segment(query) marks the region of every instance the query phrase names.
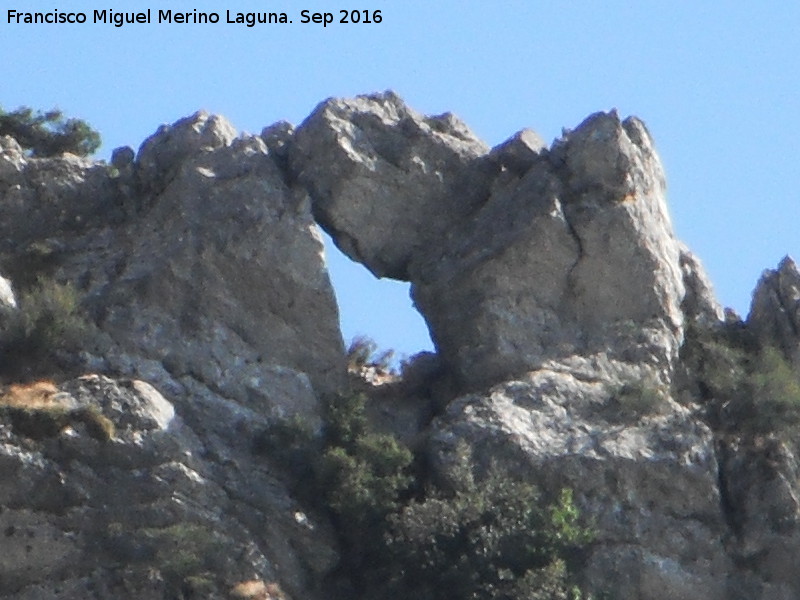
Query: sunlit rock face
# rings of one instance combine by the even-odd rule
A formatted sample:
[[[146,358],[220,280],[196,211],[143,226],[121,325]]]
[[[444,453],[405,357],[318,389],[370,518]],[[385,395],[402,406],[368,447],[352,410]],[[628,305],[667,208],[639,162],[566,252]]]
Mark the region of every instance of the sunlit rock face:
[[[325,522],[305,515],[268,458],[253,452],[258,439],[273,423],[301,421],[317,434],[322,428],[322,397],[340,392],[345,376],[345,361],[335,300],[325,265],[322,241],[305,195],[293,192],[266,141],[258,136],[240,136],[224,118],[201,112],[159,129],[136,153],[129,148],[115,150],[111,164],[72,157],[31,158],[11,139],[0,140],[0,252],[3,316],[14,313],[16,301],[40,278],[73,285],[90,326],[79,355],[67,357],[72,370],[113,375],[116,379],[70,380],[61,389],[114,422],[117,434],[103,443],[87,435],[84,422],[57,423],[47,437],[33,440],[5,417],[0,418],[0,468],[6,476],[0,499],[8,551],[0,560],[0,597],[81,600],[91,597],[160,598],[189,594],[181,581],[194,572],[176,573],[169,567],[191,558],[219,598],[240,580],[276,581],[295,597],[313,597],[310,586],[336,565],[335,543]]]
[[[293,174],[310,195],[315,215],[344,251],[379,275],[411,280],[414,301],[425,318],[440,355],[466,387],[486,385],[540,366],[545,360],[603,353],[617,360],[648,364],[663,371],[667,379],[681,341],[687,290],[683,275],[705,281],[698,263],[684,273],[683,248],[674,237],[666,206],[664,172],[645,126],[635,118],[620,120],[616,113],[597,113],[548,148],[532,131],[522,131],[490,152],[464,125],[451,117],[422,117],[392,93],[325,102],[299,127],[290,156]],[[716,306],[710,289],[693,285],[691,305]]]
[[[800,365],[800,273],[794,260],[787,256],[780,263],[776,269],[765,270],[753,294],[753,299],[747,321],[748,327],[762,343],[780,349],[796,368]]]
[[[294,377],[293,388],[308,388],[310,394],[334,392],[342,382],[343,350],[335,301],[323,257],[323,245],[305,200],[292,192],[261,137],[238,135],[226,119],[201,112],[160,129],[143,143],[135,159],[121,160],[125,152],[115,152],[116,167],[73,158],[29,159],[12,149],[3,154],[9,171],[0,182],[6,191],[0,209],[3,216],[3,262],[12,279],[30,278],[33,271],[78,285],[99,327],[112,338],[113,351],[107,358],[133,375],[147,361],[156,361],[177,377],[190,376],[244,403],[258,396],[266,411],[271,410],[268,389]]]
[[[424,254],[449,234],[453,223],[468,215],[485,200],[491,180],[487,175],[488,166],[478,159],[489,150],[463,123],[450,113],[428,118],[411,109],[393,92],[350,99],[330,99],[320,104],[297,130],[290,151],[290,166],[295,178],[310,194],[315,217],[332,236],[337,245],[351,258],[362,263],[377,276],[408,280],[411,263],[420,253]]]
[[[318,226],[326,229],[341,249],[376,275],[410,281],[414,301],[430,328],[437,350],[382,387],[362,382],[372,418],[414,445],[426,480],[450,483],[465,461],[478,478],[493,468],[535,482],[546,496],[571,487],[580,510],[596,529],[596,542],[586,550],[580,581],[597,595],[624,600],[790,600],[800,594],[792,561],[800,546],[796,449],[778,436],[746,437],[732,423],[719,429],[704,413],[709,397],[683,351],[706,332],[720,332],[722,312],[699,260],[674,237],[666,205],[664,174],[652,140],[641,120],[604,112],[593,115],[549,145],[526,129],[491,150],[453,115],[422,116],[391,92],[348,99],[327,99],[299,126],[276,122],[257,136],[240,135],[224,118],[201,112],[161,128],[138,149],[116,149],[109,164],[68,156],[34,159],[9,137],[0,140],[0,331],[24,309],[25,292],[41,277],[72,283],[93,329],[82,352],[68,358],[88,374],[39,384],[57,410],[42,422],[8,407],[25,393],[3,381],[0,396],[0,531],[7,536],[0,562],[0,598],[164,597],[177,592],[159,539],[180,548],[187,535],[205,548],[200,585],[214,585],[210,597],[226,597],[232,590],[281,588],[291,597],[327,600],[325,584],[340,556],[333,525],[325,515],[308,511],[293,493],[300,486],[259,443],[272,424],[302,424],[314,438],[325,432],[323,398],[348,390],[337,308],[326,270]],[[800,274],[789,258],[761,278],[747,323],[735,322],[736,335],[759,347],[774,346],[798,366]]]

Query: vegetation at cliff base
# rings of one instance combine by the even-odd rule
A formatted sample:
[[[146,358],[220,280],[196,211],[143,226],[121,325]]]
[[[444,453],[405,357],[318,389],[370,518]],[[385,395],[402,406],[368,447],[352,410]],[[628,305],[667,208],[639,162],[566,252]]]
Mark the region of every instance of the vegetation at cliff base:
[[[451,494],[435,493],[422,502],[412,503],[391,517],[387,538],[391,562],[386,584],[387,598],[412,597],[422,600],[449,598],[476,600],[577,600],[583,596],[570,579],[571,568],[580,555],[580,550],[593,540],[591,531],[583,527],[570,490],[564,489],[555,501],[546,504],[535,486],[494,471],[486,481],[477,482],[468,477],[463,488]]]
[[[330,597],[383,599],[413,597],[423,600],[450,598],[458,600],[576,600],[583,597],[572,578],[583,548],[592,541],[592,533],[584,527],[570,490],[563,490],[557,498],[545,498],[535,486],[494,469],[485,480],[475,480],[467,467],[454,474],[454,489],[433,484],[422,457],[416,457],[392,436],[371,432],[365,408],[366,395],[350,394],[332,398],[327,407],[325,435],[320,447],[300,424],[275,426],[258,442],[258,449],[282,462],[296,480],[304,479],[306,487],[295,491],[317,510],[329,513],[340,542],[342,555],[339,567],[326,589]]]
[[[27,150],[35,157],[53,157],[67,152],[80,156],[87,156],[93,154],[101,144],[100,134],[83,120],[72,118],[65,118],[61,110],[35,111],[28,107],[21,107],[9,112],[0,109],[0,135],[8,135],[16,139],[22,148]]]

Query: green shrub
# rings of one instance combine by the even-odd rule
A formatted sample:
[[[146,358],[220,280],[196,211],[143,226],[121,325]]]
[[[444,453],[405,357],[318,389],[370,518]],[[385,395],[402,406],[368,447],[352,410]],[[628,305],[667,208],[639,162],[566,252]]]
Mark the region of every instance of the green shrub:
[[[391,567],[386,577],[385,597],[412,597],[422,600],[449,598],[455,600],[490,600],[567,599],[580,598],[580,593],[571,581],[570,573],[579,561],[580,549],[591,541],[592,533],[579,524],[579,514],[569,490],[564,490],[555,502],[545,505],[534,485],[494,473],[485,482],[469,484],[450,497],[435,494],[422,502],[409,504],[398,514],[390,517],[391,531],[387,536]]]
[[[780,351],[772,347],[760,347],[742,328],[722,328],[706,330],[690,330],[681,357],[697,383],[709,422],[715,429],[752,435],[785,434],[800,425],[800,376],[792,367]]]
[[[747,378],[747,370],[748,356],[757,354],[758,349],[753,347],[753,343],[747,340],[745,334],[737,329],[726,326],[715,328],[703,328],[695,325],[687,328],[684,344],[681,350],[681,358],[699,387],[700,401],[706,401],[723,398],[728,399],[736,395],[742,388]]]
[[[331,581],[327,582],[329,598],[402,598],[470,600],[575,600],[581,597],[570,577],[582,549],[592,537],[582,525],[570,491],[566,490],[551,504],[544,503],[534,486],[497,475],[475,484],[465,455],[464,466],[457,474],[459,491],[449,496],[434,488],[425,499],[412,500],[420,490],[426,477],[421,463],[414,463],[412,453],[391,436],[370,432],[362,394],[338,396],[328,403],[324,438],[321,447],[295,427],[277,427],[266,432],[259,442],[259,449],[277,458],[293,456],[287,449],[294,446],[308,461],[312,483],[303,495],[318,510],[328,511],[340,542],[341,562]],[[301,477],[294,462],[290,468],[296,477]]]
[[[364,397],[361,393],[337,397],[328,405],[326,445],[321,457],[315,464],[316,484],[319,490],[318,495],[331,515],[342,546],[343,555],[341,566],[348,579],[358,590],[363,590],[367,581],[386,557],[382,538],[387,530],[387,517],[401,508],[401,502],[413,480],[410,470],[413,458],[411,452],[391,436],[368,432]]]
[[[660,414],[666,409],[668,397],[668,390],[659,382],[654,379],[646,378],[642,380],[629,381],[613,387],[609,391],[609,400],[606,411],[607,415],[611,420],[627,422],[636,421],[645,416]]]
[[[25,149],[29,150],[34,157],[49,157],[68,152],[81,156],[86,156],[95,152],[101,143],[100,135],[85,122],[78,119],[65,119],[61,111],[56,109],[44,112],[40,111],[35,112],[27,107],[21,107],[8,113],[0,109],[0,135],[10,135]]]
[[[36,375],[51,369],[49,364],[57,353],[73,353],[79,351],[86,343],[86,338],[92,334],[91,326],[81,313],[77,292],[71,284],[62,284],[50,279],[39,278],[34,285],[20,296],[19,309],[7,314],[5,326],[0,334],[0,372],[9,375]]]
[[[411,452],[389,436],[377,434],[369,434],[357,440],[352,447],[335,446],[328,448],[322,457],[319,467],[320,480],[328,506],[341,521],[363,530],[381,529],[386,516],[398,509],[401,494],[412,482],[407,470],[412,460]]]
[[[147,556],[153,567],[159,571],[163,577],[170,597],[181,598],[198,597],[197,594],[213,592],[216,588],[214,573],[219,571],[224,556],[232,550],[219,537],[215,531],[206,525],[190,523],[181,523],[163,528],[150,528],[137,531],[134,535],[141,546],[140,555]]]
[[[740,395],[736,396],[729,405],[728,412],[739,424],[741,428],[748,430],[756,434],[773,433],[785,433],[800,425],[800,381],[797,374],[777,349],[767,347],[753,361],[747,382]]]
[[[366,411],[366,396],[361,393],[350,393],[336,396],[326,404],[325,413],[325,432],[327,445],[331,447],[345,447],[352,450],[358,440],[368,434],[368,421]]]

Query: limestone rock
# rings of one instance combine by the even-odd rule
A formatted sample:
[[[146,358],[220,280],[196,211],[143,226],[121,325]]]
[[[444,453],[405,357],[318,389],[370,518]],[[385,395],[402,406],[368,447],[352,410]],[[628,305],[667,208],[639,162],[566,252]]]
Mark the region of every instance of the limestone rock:
[[[492,149],[488,157],[499,164],[501,168],[507,169],[518,175],[524,174],[533,164],[540,155],[548,149],[544,141],[536,132],[526,129],[519,132],[506,141]]]
[[[800,489],[798,485],[800,469],[795,449],[791,445],[773,438],[750,443],[741,441],[720,441],[718,454],[721,468],[721,490],[724,495],[728,521],[734,535],[735,544],[731,544],[734,560],[744,567],[733,575],[740,591],[734,598],[765,600],[775,598],[795,598],[800,587],[800,577],[792,565],[800,546]]]
[[[427,318],[433,339],[444,359],[468,387],[490,384],[540,366],[545,360],[605,353],[627,362],[644,362],[668,372],[682,338],[684,286],[680,265],[680,247],[673,234],[665,202],[663,172],[648,133],[637,119],[620,120],[615,113],[594,115],[539,156],[521,177],[505,172],[496,179],[490,197],[465,225],[455,230],[418,262],[412,278],[412,295],[421,313]]]
[[[450,482],[467,447],[478,475],[494,467],[524,477],[552,493],[569,486],[598,533],[581,576],[600,598],[605,592],[618,600],[789,600],[800,588],[793,564],[800,543],[797,458],[792,447],[767,436],[754,440],[714,434],[702,422],[697,381],[684,382],[679,405],[670,388],[686,323],[714,326],[723,316],[700,262],[674,237],[666,208],[664,175],[650,136],[640,120],[597,112],[548,148],[534,132],[524,130],[490,151],[454,116],[423,117],[389,92],[347,100],[326,100],[297,130],[282,121],[255,136],[239,135],[225,119],[201,112],[162,128],[134,153],[129,147],[115,151],[110,165],[70,156],[32,159],[9,137],[0,138],[0,273],[0,301],[13,311],[14,298],[40,276],[73,283],[95,331],[75,361],[105,374],[66,379],[47,400],[58,408],[42,420],[22,415],[0,396],[0,597],[30,599],[218,597],[248,581],[259,594],[276,582],[294,598],[325,598],[324,580],[339,558],[329,523],[299,506],[271,458],[255,451],[271,423],[300,419],[315,433],[322,431],[321,397],[341,391],[346,372],[337,312],[315,217],[344,251],[378,275],[410,280],[414,301],[430,327],[438,353],[415,360],[402,381],[371,386],[370,419],[428,453],[434,476]],[[800,271],[786,258],[777,270],[764,273],[746,326],[766,344],[777,345],[800,366]]]
[[[608,379],[588,379],[566,368],[540,370],[521,379],[494,386],[488,393],[464,396],[453,402],[435,426],[430,443],[432,464],[441,477],[447,479],[468,448],[479,472],[493,467],[537,483],[545,491],[556,494],[565,486],[573,489],[584,516],[592,523],[597,536],[583,572],[597,596],[607,593],[620,600],[693,600],[728,599],[726,575],[731,566],[723,544],[726,530],[717,483],[718,472],[712,433],[664,394],[645,402],[642,397],[618,399],[620,378],[636,377],[636,372],[605,373]],[[636,389],[638,394],[650,393],[645,389]]]
[[[664,174],[648,131],[635,117],[621,121],[615,112],[594,114],[548,149],[535,133],[524,130],[490,152],[461,124],[450,118],[425,118],[411,110],[393,93],[344,100],[327,100],[300,126],[291,143],[290,164],[297,181],[310,193],[314,214],[342,249],[377,275],[411,280],[414,302],[425,318],[442,359],[467,388],[484,386],[541,366],[545,360],[606,353],[618,360],[649,363],[668,379],[683,334],[684,310],[713,314],[717,310],[699,265],[686,255],[674,236],[666,207]]]
[[[283,166],[288,160],[290,146],[295,130],[291,124],[285,121],[280,121],[263,129],[260,136],[271,154],[279,159]]]
[[[221,386],[223,393],[244,402],[252,387],[267,387],[274,365],[307,374],[319,392],[333,392],[342,379],[343,349],[338,326],[338,314],[322,256],[322,245],[306,203],[291,193],[262,141],[256,137],[236,139],[229,146],[217,147],[229,128],[217,118],[211,135],[212,121],[200,115],[200,124],[178,124],[201,139],[186,145],[200,149],[194,154],[184,156],[173,178],[156,200],[145,218],[134,222],[128,233],[134,244],[110,291],[101,299],[105,316],[100,325],[130,352],[169,362],[172,369],[196,374],[200,380]],[[172,142],[174,134],[169,131],[166,142],[147,141],[139,155]]]
[[[747,326],[764,346],[774,346],[781,350],[796,367],[800,365],[800,273],[794,260],[787,256],[779,263],[777,270],[765,270],[756,287],[747,321]]]
[[[170,181],[185,160],[197,154],[227,147],[237,136],[237,132],[229,122],[222,117],[201,111],[180,120],[171,125],[162,125],[157,132],[142,144],[136,157],[139,177],[147,189],[159,191]]]
[[[0,528],[4,533],[0,568],[3,597],[70,600],[83,600],[88,597],[163,598],[191,588],[201,579],[220,597],[238,581],[257,577],[270,582],[280,578],[285,589],[302,591],[307,574],[305,565],[315,561],[318,569],[330,568],[335,558],[330,539],[322,526],[315,531],[314,551],[307,542],[313,522],[299,524],[295,514],[298,509],[269,472],[268,463],[228,443],[225,463],[211,440],[203,443],[164,397],[146,382],[117,380],[95,375],[65,382],[60,389],[76,405],[112,421],[117,428],[112,439],[101,442],[88,435],[79,423],[34,440],[18,429],[0,409]],[[288,537],[297,541],[291,546],[283,541]]]
[[[5,309],[5,310],[17,308],[17,304],[16,297],[12,288],[11,282],[7,279],[1,276],[0,277],[0,310]]]
[[[17,290],[24,290],[40,276],[74,284],[94,329],[79,357],[85,366],[136,380],[126,385],[104,379],[69,381],[62,386],[79,404],[96,407],[117,425],[117,438],[103,445],[83,432],[81,421],[54,438],[31,441],[11,429],[0,445],[0,468],[8,485],[0,493],[3,518],[23,522],[42,534],[41,554],[22,565],[27,529],[22,530],[7,563],[0,564],[0,592],[16,598],[160,598],[176,593],[176,573],[159,547],[188,538],[211,548],[202,570],[219,575],[217,598],[240,580],[276,581],[296,598],[315,598],[313,588],[336,563],[337,555],[326,523],[303,513],[268,457],[253,455],[256,441],[274,421],[301,419],[316,433],[321,429],[321,397],[338,392],[345,378],[345,363],[336,305],[325,265],[322,241],[305,196],[291,191],[277,159],[260,137],[238,136],[224,119],[199,113],[160,131],[144,143],[132,163],[129,150],[116,152],[113,166],[70,157],[36,159],[23,156],[6,139],[0,162],[0,220],[0,264]],[[189,547],[176,561],[193,556]]]
[[[725,314],[713,291],[711,283],[700,261],[685,245],[681,244],[680,257],[680,262],[686,294],[683,300],[682,309],[687,320],[704,326],[712,326],[721,322],[725,319]]]
[[[102,165],[67,157],[59,159],[26,159],[19,186],[5,194],[0,210],[5,246],[1,259],[15,283],[41,275],[77,283],[98,326],[114,343],[105,357],[117,371],[136,376],[137,362],[156,360],[166,364],[179,376],[190,374],[239,402],[264,402],[264,412],[269,413],[270,380],[285,381],[294,389],[306,389],[305,396],[335,392],[344,377],[344,352],[338,325],[338,313],[324,262],[322,243],[306,202],[288,189],[283,176],[259,137],[239,138],[225,119],[198,113],[161,130],[143,144],[130,175],[112,172]],[[302,409],[311,410],[310,401]]]
[[[293,174],[310,194],[316,219],[333,237],[337,245],[345,254],[362,263],[377,276],[408,280],[409,263],[415,254],[426,249],[448,234],[454,221],[469,214],[484,200],[488,183],[486,172],[489,167],[479,160],[489,150],[463,123],[450,114],[427,118],[412,110],[394,93],[386,92],[347,100],[331,99],[321,103],[297,130],[291,149],[290,163]]]

